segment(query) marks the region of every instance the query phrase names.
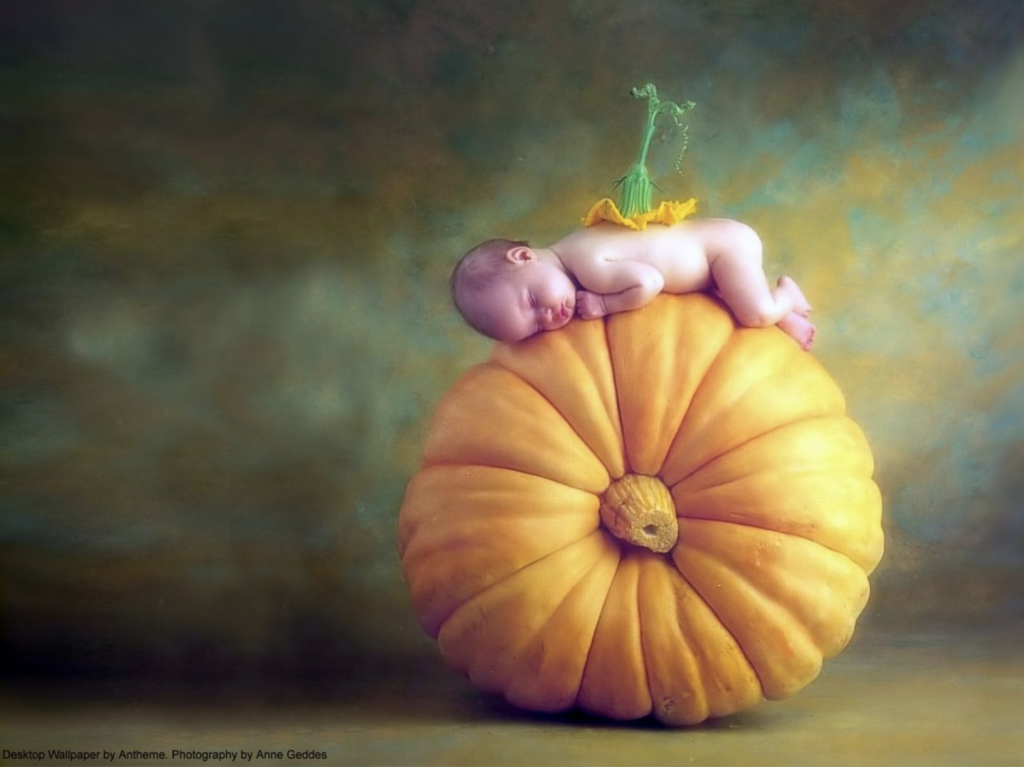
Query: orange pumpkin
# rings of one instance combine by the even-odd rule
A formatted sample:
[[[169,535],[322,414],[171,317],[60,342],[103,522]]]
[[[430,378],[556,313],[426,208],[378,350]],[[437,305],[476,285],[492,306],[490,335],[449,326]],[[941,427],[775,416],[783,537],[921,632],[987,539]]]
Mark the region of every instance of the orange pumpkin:
[[[401,561],[416,615],[425,631],[438,640],[443,659],[486,691],[501,693],[517,707],[552,712],[576,708],[618,720],[652,715],[670,725],[692,724],[793,694],[816,677],[823,661],[845,647],[870,592],[867,577],[882,556],[881,498],[872,477],[873,458],[861,430],[847,417],[842,393],[820,364],[778,329],[742,329],[719,303],[705,295],[661,296],[641,310],[568,326],[515,345],[496,345],[490,360],[469,370],[440,401],[425,443],[423,467],[408,485],[399,523]]]

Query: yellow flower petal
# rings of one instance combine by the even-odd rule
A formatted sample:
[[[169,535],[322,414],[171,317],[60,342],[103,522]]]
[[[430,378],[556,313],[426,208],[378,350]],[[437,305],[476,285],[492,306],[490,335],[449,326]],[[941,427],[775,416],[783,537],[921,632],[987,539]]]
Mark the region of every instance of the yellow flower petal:
[[[650,222],[671,226],[683,220],[695,212],[697,199],[693,198],[686,201],[662,201],[656,209],[627,218],[622,215],[614,202],[608,198],[603,198],[595,203],[587,214],[582,220],[583,225],[589,227],[602,222],[607,222],[627,227],[636,230],[644,230]]]

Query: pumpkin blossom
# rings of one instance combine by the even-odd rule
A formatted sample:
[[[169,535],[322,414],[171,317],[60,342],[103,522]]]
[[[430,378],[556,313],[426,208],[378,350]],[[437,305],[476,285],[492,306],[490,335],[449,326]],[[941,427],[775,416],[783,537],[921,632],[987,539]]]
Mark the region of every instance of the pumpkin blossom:
[[[609,198],[604,198],[595,202],[582,221],[583,225],[588,227],[603,222],[608,222],[640,231],[645,230],[648,224],[661,224],[670,226],[678,223],[694,213],[696,209],[696,199],[692,198],[686,201],[662,201],[657,208],[627,217],[623,215],[614,201]]]
[[[638,156],[625,175],[616,182],[620,189],[620,196],[618,205],[609,198],[598,200],[582,220],[583,225],[588,227],[604,221],[642,231],[651,223],[670,225],[677,224],[696,210],[696,199],[692,198],[686,201],[664,201],[656,209],[651,205],[654,185],[645,166],[658,116],[667,115],[682,129],[682,143],[676,162],[676,171],[681,173],[681,161],[688,144],[688,128],[682,125],[680,118],[687,111],[695,107],[695,102],[689,101],[678,104],[658,98],[656,87],[650,83],[641,88],[635,88],[630,92],[634,98],[648,98],[648,108]]]

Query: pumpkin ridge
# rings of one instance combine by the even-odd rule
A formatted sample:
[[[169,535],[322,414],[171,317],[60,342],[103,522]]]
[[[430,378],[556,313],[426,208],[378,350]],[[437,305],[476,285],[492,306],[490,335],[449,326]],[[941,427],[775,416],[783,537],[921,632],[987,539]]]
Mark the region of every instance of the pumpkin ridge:
[[[692,496],[698,496],[704,493],[738,484],[755,477],[771,476],[775,475],[808,476],[820,475],[825,476],[841,476],[873,482],[873,478],[854,471],[845,471],[839,468],[831,467],[813,469],[797,468],[775,468],[758,471],[752,471],[743,476],[703,486],[699,490],[691,491]],[[677,506],[677,518],[687,518],[698,519],[702,517],[681,512]],[[669,488],[670,493],[686,481],[682,480]]]
[[[744,328],[735,332],[721,348],[695,391],[689,407],[677,429],[659,472],[672,485],[695,471],[686,467],[690,460],[701,460],[701,467],[777,429],[819,417],[845,415],[846,405],[842,392],[820,364],[804,352],[778,328]],[[742,437],[736,444],[719,443],[716,436],[719,429],[725,429],[729,437]],[[734,434],[736,412],[751,416],[751,420],[743,419],[741,435]],[[809,387],[804,396],[793,396],[800,386]]]
[[[830,651],[815,638],[808,623],[798,616],[794,615],[793,611],[780,602],[767,596],[767,592],[761,590],[760,593],[764,594],[768,599],[783,609],[803,629],[811,643],[821,654],[823,659],[835,655],[849,640],[849,636],[842,644],[837,651]],[[845,553],[798,535],[788,533],[783,531],[773,530],[772,533],[782,536],[806,541],[843,559],[863,574],[865,588],[870,589],[866,569]],[[857,616],[863,610],[863,604],[857,611],[851,622],[851,630]],[[743,577],[748,584],[755,585],[749,578]]]
[[[727,633],[738,648],[750,667],[761,689],[761,695],[767,698],[765,687],[765,682],[761,672],[756,665],[750,658],[743,644],[737,636],[735,632],[722,617],[719,611],[715,609],[714,605],[708,600],[698,587],[689,580],[680,569],[680,573],[690,586],[696,596],[700,598],[710,612],[715,618],[723,630]]]
[[[517,372],[504,364],[500,361],[492,358],[489,361],[507,371],[532,390],[540,397],[551,406],[554,411],[561,417],[565,424],[601,465],[608,471],[609,467],[605,466],[605,462],[597,454],[592,447],[560,408],[545,394],[536,386]],[[523,471],[534,476],[543,476]],[[618,402],[616,397],[616,406],[618,410]],[[621,432],[621,422],[619,426]]]
[[[764,694],[764,683],[733,630],[728,626],[705,596],[677,565],[673,568],[687,585],[695,598],[699,599],[709,613],[713,615],[719,626],[730,638],[739,651],[747,665],[756,678],[763,698]],[[696,654],[698,662],[696,664],[702,687],[709,709],[711,706],[711,697],[707,694],[708,680],[703,654]],[[691,642],[690,648],[698,646],[694,639],[694,633],[689,625],[680,623],[681,629],[687,640]]]
[[[724,460],[734,452],[743,449],[755,441],[769,437],[777,432],[808,424],[818,423],[841,419],[845,427],[851,426],[860,434],[863,441],[863,447],[866,452],[871,464],[871,470],[865,475],[867,479],[872,479],[874,475],[874,464],[870,451],[863,433],[855,423],[844,414],[820,414],[806,418],[802,418],[786,423],[776,425],[765,431],[753,435],[724,452],[705,461],[669,487],[670,491],[693,477],[716,462]],[[822,467],[810,470],[798,468],[791,469],[795,471],[838,471],[836,467]],[[728,481],[702,486],[698,492],[726,485]],[[744,477],[771,471],[777,471],[779,469],[767,469],[763,471],[745,471]]]
[[[595,624],[594,631],[587,652],[587,656],[583,665],[583,671],[581,675],[580,685],[577,691],[577,703],[583,683],[587,676],[587,672],[590,667],[594,646],[594,641],[603,616],[608,603],[608,599],[612,590],[612,585],[619,574],[627,554],[618,540],[603,531],[598,531],[602,534],[612,538],[612,543],[619,549],[620,555],[614,572],[609,582],[609,586],[605,593],[601,608],[598,612],[598,619]],[[646,667],[645,669],[645,679],[646,677]]]
[[[562,418],[565,423],[569,428],[577,437],[582,444],[592,453],[597,461],[605,468],[609,475],[609,480],[613,479],[610,469],[596,452],[586,439],[573,424],[563,411],[549,398],[536,387],[517,373],[510,370],[526,384],[535,390]],[[618,411],[618,401],[616,396],[616,408]],[[621,416],[620,418],[619,428],[621,433]],[[625,456],[623,460],[625,463]]]
[[[549,397],[543,392],[536,385],[514,369],[509,367],[502,359],[495,357],[493,353],[487,361],[501,368],[517,378],[520,381],[535,392],[551,406],[553,410],[559,414],[577,437],[593,452],[592,448],[587,443],[568,419],[562,409]]]
[[[718,367],[723,364],[722,359],[726,352],[743,330],[733,333],[719,349],[714,359],[705,371],[690,399],[690,405],[687,409],[670,443],[669,455],[680,434],[687,426],[691,416],[695,411],[691,405],[698,400]],[[762,386],[764,382],[777,374],[782,368],[782,364],[761,369],[764,374],[753,381],[725,407],[731,407],[753,389]],[[731,451],[763,435],[759,434],[747,438],[742,444],[733,446],[725,452],[707,459],[698,467],[685,476],[691,475],[710,463]],[[748,329],[749,332],[756,332],[777,330],[777,328]],[[765,434],[788,424],[782,424],[768,430]],[[683,481],[684,477],[678,481]]]
[[[680,628],[680,632],[686,642],[686,651],[692,656],[701,695],[701,706],[710,715],[712,707],[711,697],[708,693],[708,675],[707,665],[704,658],[695,651],[696,640],[691,627],[682,620],[678,603],[673,605],[674,620]],[[708,611],[714,614],[704,598],[680,572],[680,576],[690,589],[694,597],[698,599],[706,607]],[[723,624],[723,628],[728,634],[738,648],[740,646],[730,631]]]
[[[570,485],[542,474],[517,468],[511,468],[490,463],[468,463],[459,461],[435,460],[428,463],[421,464],[420,470],[441,467],[457,468],[461,467],[470,468],[484,468],[495,469],[537,478],[579,491],[600,498],[600,496],[586,489]]]
[[[780,535],[807,541],[831,552],[844,557],[868,574],[871,572],[847,553],[814,539],[800,534],[771,527],[752,518],[747,521],[728,520],[712,516],[680,515],[680,519],[684,519],[688,521],[705,522],[734,526],[744,528],[753,528]]]
[[[708,563],[728,574],[769,611],[765,615],[775,614],[774,623],[786,636],[797,664],[793,669],[804,674],[816,668],[809,678],[796,677],[796,689],[790,689],[795,678],[784,675],[773,682],[777,697],[784,697],[807,684],[819,673],[823,660],[837,654],[850,642],[856,621],[868,598],[870,587],[864,568],[845,554],[800,537],[769,529],[770,536],[796,541],[795,546],[771,546],[763,565],[759,555],[752,560],[736,555],[755,539],[726,533],[710,538],[711,545],[697,545],[689,549],[689,556],[697,560],[695,567],[708,567]],[[810,581],[796,573],[788,561],[794,555],[802,560],[813,548],[829,554],[811,559],[814,578]],[[738,526],[727,522],[711,522],[704,530],[727,530]],[[822,606],[819,597],[822,588],[827,588],[832,598]],[[721,547],[722,540],[740,541],[740,549]],[[794,638],[802,639],[804,652],[801,659],[800,644]],[[750,526],[739,526],[749,531]]]
[[[816,665],[818,669],[810,678],[802,680],[795,688],[799,689],[814,679],[820,671],[823,654],[820,647],[802,621],[796,618],[788,607],[762,590],[757,584],[712,553],[702,549],[690,549],[698,559],[704,559],[714,562],[716,566],[731,573],[741,582],[751,589],[762,602],[777,609],[786,618],[787,628],[796,627],[797,636],[808,646],[813,648],[818,654]],[[788,696],[789,692],[779,695],[769,695],[764,674],[752,657],[745,643],[739,639],[736,633],[698,586],[688,580],[696,593],[700,595],[722,626],[732,637],[748,661],[761,686],[762,694],[769,699],[780,699]]]
[[[680,622],[680,630],[688,644],[687,648],[694,657],[697,676],[701,687],[703,703],[710,717],[715,715],[712,697],[708,691],[710,685],[709,676],[710,669],[705,654],[694,651],[697,641],[691,626]],[[729,627],[724,624],[702,594],[687,580],[683,574],[679,573],[681,577],[690,589],[694,598],[699,599],[710,614],[714,615],[720,626],[736,647],[758,681],[760,695],[763,696],[763,686],[752,665],[744,652],[739,642]],[[677,606],[675,609],[677,621],[681,618]]]
[[[662,294],[644,308],[604,317],[609,351],[611,357],[628,473],[658,475],[675,439],[676,434],[709,370],[736,330],[735,317],[721,302],[705,293],[694,293],[682,296]],[[646,405],[637,406],[638,395],[647,400]]]
[[[603,491],[608,486],[609,476],[604,464],[546,396],[515,372],[489,360],[474,366],[459,378],[437,405],[424,446],[424,466],[448,463],[512,468],[591,492]],[[493,439],[494,429],[506,429],[505,439]],[[515,439],[508,439],[509,434],[517,435]]]
[[[532,567],[578,544],[582,541],[596,534],[608,535],[599,527],[588,535],[566,544],[525,565],[488,584],[478,591],[467,597],[459,604],[455,606],[443,620],[439,621],[439,631],[452,616],[456,612],[471,601],[477,599],[491,590],[503,584]]]
[[[402,556],[402,571],[413,592],[418,616],[425,631],[433,637],[459,606],[515,572],[587,537],[599,529],[598,499],[592,494],[547,478],[507,469],[469,465],[453,469],[437,465],[422,471],[410,483],[400,522],[400,535],[408,539]],[[480,563],[488,575],[479,569],[470,572],[478,577],[464,578],[456,585],[449,564],[453,558]],[[530,528],[544,537],[535,539],[550,545],[539,545],[529,552],[516,543],[510,551],[509,543],[529,535]],[[447,489],[448,495],[438,500],[437,489]],[[467,510],[481,509],[487,513],[463,513]],[[510,532],[512,537],[504,537],[502,530]],[[515,523],[527,528],[515,530]]]
[[[801,475],[814,474],[826,474],[833,475],[841,473],[845,473],[858,478],[871,479],[871,477],[862,477],[862,475],[851,472],[842,472],[836,468],[814,469],[792,468],[776,468],[757,471],[752,471],[742,477],[738,477],[724,481],[706,485],[697,490],[691,492],[695,495],[736,484],[752,477],[779,474]],[[684,483],[685,479],[669,487],[670,491]],[[689,517],[690,515],[677,513],[677,517]]]
[[[643,579],[645,569],[644,565],[652,555],[646,555],[639,561],[636,583],[636,591],[635,598],[637,613],[637,625],[640,638],[640,656],[644,666],[643,675],[647,687],[648,695],[652,701],[652,716],[658,709],[655,694],[655,688],[651,681],[651,664],[647,658],[648,650],[644,640],[644,631],[645,623],[643,601],[641,594],[641,583]],[[674,605],[672,609],[676,610],[678,606]]]
[[[595,455],[605,468],[611,478],[617,478],[618,466],[609,464],[574,424],[572,416],[548,396],[522,372],[516,366],[516,358],[510,349],[518,344],[497,343],[492,351],[488,361],[509,372],[535,391],[557,412],[585,446]],[[603,318],[600,322],[595,321],[587,323],[599,327],[602,341],[599,346],[603,349],[607,366],[607,372],[610,376],[611,390],[614,402],[614,412],[606,412],[609,424],[617,435],[618,449],[624,471],[626,462],[618,388],[615,382],[614,367],[608,340],[607,318]],[[570,351],[584,368],[589,370],[588,358],[575,343],[570,341],[564,351]],[[598,401],[606,408],[611,404],[602,395],[601,388],[595,384],[593,389]]]
[[[783,430],[804,422],[837,417],[836,415],[817,415],[809,418],[801,418],[787,423],[777,424],[762,432],[752,435],[719,454],[708,458],[702,463],[695,467],[687,474],[669,486],[670,491],[710,465],[726,457],[731,453],[744,447],[757,440],[768,436],[778,431]],[[720,483],[716,485],[710,485],[703,489],[720,486],[728,483]],[[680,431],[684,425],[680,424]]]
[[[538,573],[530,573],[530,567],[524,567],[470,599],[463,602],[439,630],[438,637],[445,660],[470,678],[473,683],[495,693],[504,692],[507,688],[507,681],[529,639],[523,637],[521,615],[515,608],[524,606],[519,598],[537,593],[538,589],[524,589],[523,579],[528,583],[536,577]],[[570,553],[565,562],[548,562],[548,556],[536,563],[547,562],[549,570],[560,573],[567,567],[581,576],[590,571],[583,558],[589,555],[596,561],[605,556],[603,538],[589,535],[558,551],[562,553],[573,547],[579,547],[583,555]],[[495,638],[492,627],[496,623],[510,624],[511,618],[515,625],[507,625],[497,638],[501,652],[481,654],[481,648],[475,640],[464,646],[465,640],[475,634]],[[567,593],[576,588],[579,582],[566,579],[554,584],[553,590],[562,589]],[[493,589],[500,589],[499,593],[493,595],[487,594]],[[489,658],[496,662],[495,666],[485,661]],[[515,659],[511,665],[505,662],[511,657]],[[557,604],[563,604],[563,598],[557,598]]]
[[[719,518],[703,516],[687,516],[686,520],[701,522],[708,522],[724,524],[730,524],[742,527],[755,528],[761,530],[804,540],[817,545],[831,552],[844,557],[862,569],[867,575],[870,572],[846,553],[828,545],[808,537],[786,531],[781,531],[775,528],[768,527],[753,520],[746,522],[740,522],[723,520]]]
[[[703,665],[694,649],[695,643],[688,626],[681,613],[678,594],[673,594],[674,597],[671,601],[672,621],[684,641],[678,651],[687,654],[687,665],[692,665],[696,678],[693,686],[695,693],[699,696],[698,705],[704,715],[697,721],[703,721],[710,711],[710,704]],[[655,683],[651,680],[655,665],[648,662],[646,657],[650,652],[647,642],[643,642],[645,666],[647,674],[647,683],[652,700],[655,699]],[[683,581],[697,599],[704,600],[690,585],[682,574],[675,568],[666,568],[670,571],[667,577],[671,579],[673,573]],[[652,574],[649,568],[643,568],[638,581],[638,591],[644,580],[651,579]],[[638,597],[638,604],[640,611],[641,629],[643,638],[643,600]],[[655,713],[659,708],[655,704]]]
[[[550,614],[541,627],[531,636],[531,640],[544,633],[552,622],[581,586],[591,575],[597,569],[603,565],[598,557],[587,571],[585,571],[566,593],[557,606]],[[575,707],[586,671],[586,659],[581,666],[579,678],[576,682],[571,707]],[[597,611],[597,618],[594,622],[586,643],[588,648],[592,647],[597,628],[604,605],[602,604],[601,611]],[[527,660],[525,656],[518,661],[513,671],[518,671],[520,666]],[[616,575],[614,572],[608,586]],[[528,646],[529,641],[523,643],[523,646]],[[605,534],[598,529],[594,531]],[[618,568],[617,562],[616,569],[617,574]]]
[[[626,425],[623,418],[624,406],[623,398],[626,393],[620,382],[620,375],[613,350],[609,323],[612,315],[607,315],[600,319],[605,326],[604,331],[608,346],[609,356],[611,360],[613,379],[613,384],[616,403],[616,409],[619,420],[619,429],[623,437],[623,458],[626,474],[636,473],[636,469],[630,460],[626,434]]]
[[[608,348],[609,357],[611,361],[613,386],[616,406],[616,414],[619,420],[618,427],[623,440],[623,460],[625,467],[625,474],[637,473],[629,457],[629,451],[627,447],[627,442],[625,424],[623,417],[623,397],[625,393],[624,389],[620,382],[620,375],[613,351],[609,323],[612,315],[606,315],[600,320],[604,325],[604,332]]]
[[[857,565],[867,574],[873,572],[882,554],[881,550],[876,551],[868,536],[864,536],[864,540],[858,542],[861,548],[854,546],[847,550],[843,550],[827,542],[828,535],[823,535],[819,538],[804,534],[792,529],[784,529],[774,525],[772,520],[749,516],[728,518],[706,514],[692,513],[680,513],[679,508],[694,508],[689,504],[676,503],[677,518],[681,520],[712,522],[755,528],[812,542],[828,550],[845,557]],[[823,478],[845,477],[863,483],[863,488],[874,487],[874,494],[880,493],[874,479],[855,472],[845,472],[821,469],[812,471],[806,470],[798,472],[803,476],[819,476]],[[779,470],[754,473],[728,482],[702,488],[692,494],[696,499],[702,494],[743,482],[754,476],[767,476],[784,473]],[[883,533],[880,528],[880,503],[879,512],[871,527],[871,538],[882,538]],[[864,514],[860,513],[861,522],[862,526]],[[834,532],[843,528],[831,528]]]

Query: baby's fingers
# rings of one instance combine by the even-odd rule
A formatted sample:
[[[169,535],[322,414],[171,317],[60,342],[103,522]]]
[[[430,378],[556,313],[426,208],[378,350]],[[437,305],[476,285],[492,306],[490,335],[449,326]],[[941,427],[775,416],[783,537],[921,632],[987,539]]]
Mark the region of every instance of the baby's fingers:
[[[577,296],[576,310],[579,317],[583,319],[595,319],[603,316],[605,312],[601,296],[589,291],[578,291]]]

